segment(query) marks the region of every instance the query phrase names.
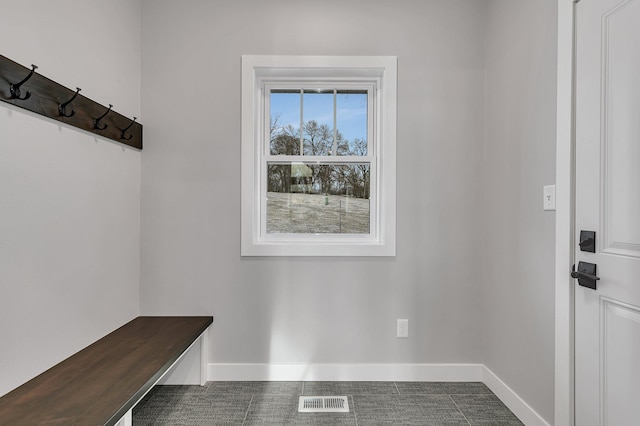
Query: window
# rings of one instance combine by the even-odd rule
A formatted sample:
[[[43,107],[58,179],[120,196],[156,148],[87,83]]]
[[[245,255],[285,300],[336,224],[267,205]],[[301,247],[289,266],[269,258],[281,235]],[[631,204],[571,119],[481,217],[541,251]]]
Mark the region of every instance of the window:
[[[269,255],[296,256],[302,255],[331,256],[395,256],[395,136],[396,104],[396,57],[242,56],[242,175],[241,251],[243,256]]]

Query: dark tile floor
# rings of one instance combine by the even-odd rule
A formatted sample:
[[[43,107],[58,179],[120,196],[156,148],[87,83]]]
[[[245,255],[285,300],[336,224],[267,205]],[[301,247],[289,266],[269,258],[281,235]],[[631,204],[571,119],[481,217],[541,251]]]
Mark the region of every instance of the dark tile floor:
[[[360,425],[523,425],[510,410],[482,383],[422,382],[210,382],[205,386],[157,386],[133,409],[133,425]],[[335,396],[349,396],[350,413],[297,413],[298,399],[300,395]]]

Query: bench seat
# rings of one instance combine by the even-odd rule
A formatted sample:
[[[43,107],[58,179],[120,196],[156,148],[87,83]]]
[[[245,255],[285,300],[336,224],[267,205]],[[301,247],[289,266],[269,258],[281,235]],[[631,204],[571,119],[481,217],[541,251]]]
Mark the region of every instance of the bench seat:
[[[123,419],[122,424],[130,423],[132,408],[158,381],[192,344],[200,338],[204,339],[206,330],[213,323],[213,317],[138,317],[111,333],[0,398],[0,425],[38,424],[61,425],[115,425]],[[206,345],[202,341],[203,353]]]

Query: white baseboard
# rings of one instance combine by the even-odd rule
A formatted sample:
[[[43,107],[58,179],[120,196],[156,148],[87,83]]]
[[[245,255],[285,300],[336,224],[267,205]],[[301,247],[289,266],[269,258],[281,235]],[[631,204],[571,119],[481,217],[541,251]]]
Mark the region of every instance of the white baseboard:
[[[480,364],[299,364],[295,363],[287,364],[210,364],[208,366],[208,380],[219,381],[477,381],[482,381],[484,365]]]
[[[482,364],[303,364],[299,363],[283,364],[261,364],[209,363],[208,368],[208,381],[215,381],[446,381],[453,382],[464,381],[485,383],[526,426],[550,426],[541,416],[488,368]]]
[[[514,391],[488,368],[483,365],[483,378],[482,380],[497,397],[527,426],[549,426],[549,424],[530,406]]]

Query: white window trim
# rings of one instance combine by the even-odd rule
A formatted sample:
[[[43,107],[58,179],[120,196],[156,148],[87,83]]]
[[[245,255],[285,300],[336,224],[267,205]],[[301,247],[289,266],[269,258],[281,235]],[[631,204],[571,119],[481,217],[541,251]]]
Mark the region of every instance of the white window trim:
[[[396,250],[396,146],[397,58],[392,56],[291,56],[243,55],[242,60],[242,95],[241,210],[241,256],[395,256]],[[362,77],[379,79],[379,94],[376,98],[378,111],[375,131],[379,137],[375,140],[377,177],[376,182],[376,211],[372,216],[376,221],[375,232],[365,237],[360,235],[320,236],[315,235],[305,238],[298,235],[293,238],[271,238],[261,235],[261,222],[260,211],[262,207],[260,170],[262,133],[265,117],[261,116],[261,85],[263,79],[310,79],[326,81],[338,79],[357,79]],[[334,156],[330,160],[339,160]]]

